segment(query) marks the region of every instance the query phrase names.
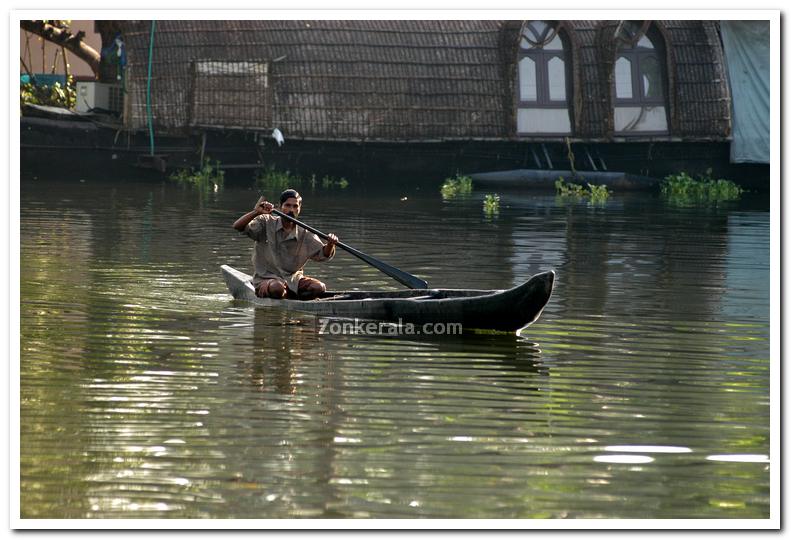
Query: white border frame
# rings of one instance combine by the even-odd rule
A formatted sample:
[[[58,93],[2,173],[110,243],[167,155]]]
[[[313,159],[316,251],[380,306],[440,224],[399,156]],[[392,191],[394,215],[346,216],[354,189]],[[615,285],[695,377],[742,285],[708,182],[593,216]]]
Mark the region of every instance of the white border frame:
[[[759,520],[700,519],[696,520],[520,520],[516,519],[494,520],[396,520],[392,519],[370,520],[280,520],[98,519],[53,520],[49,519],[21,519],[19,495],[19,394],[20,353],[19,288],[19,173],[20,159],[19,150],[18,93],[8,86],[9,151],[8,160],[10,170],[8,223],[9,227],[9,274],[6,288],[9,305],[9,390],[10,450],[9,454],[10,526],[15,529],[339,529],[444,529],[611,529],[780,529],[781,410],[781,294],[780,89],[780,10],[609,10],[449,10],[439,9],[415,10],[412,4],[421,5],[418,0],[405,0],[413,10],[336,10],[303,8],[294,10],[242,10],[238,11],[174,10],[151,11],[131,10],[40,9],[12,11],[7,21],[10,44],[9,64],[10,81],[16,81],[18,67],[14,59],[19,57],[19,21],[23,19],[51,18],[77,20],[118,19],[398,19],[406,20],[447,19],[597,19],[754,20],[770,20],[771,69],[770,262],[770,434],[770,518]]]

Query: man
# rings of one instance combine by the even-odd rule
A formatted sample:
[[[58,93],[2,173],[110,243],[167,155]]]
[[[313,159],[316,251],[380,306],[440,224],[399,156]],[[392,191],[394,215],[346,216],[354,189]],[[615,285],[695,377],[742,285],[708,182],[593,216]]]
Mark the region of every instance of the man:
[[[255,271],[252,282],[257,296],[281,299],[287,297],[305,299],[314,299],[327,290],[325,284],[316,279],[304,276],[303,268],[308,259],[316,261],[326,261],[333,258],[338,240],[337,235],[329,234],[329,242],[325,245],[316,235],[297,226],[293,222],[270,214],[274,206],[261,197],[253,210],[237,219],[233,226],[237,230],[244,233],[256,242],[252,258]],[[287,189],[280,195],[280,211],[297,219],[301,210],[302,197],[293,189]]]

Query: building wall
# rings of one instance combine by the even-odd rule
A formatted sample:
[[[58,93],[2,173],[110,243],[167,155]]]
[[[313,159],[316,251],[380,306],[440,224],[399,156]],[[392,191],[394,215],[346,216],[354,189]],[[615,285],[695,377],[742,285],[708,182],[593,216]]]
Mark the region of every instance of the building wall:
[[[64,75],[65,71],[60,47],[34,34],[20,30],[20,55],[34,74],[50,73],[54,64],[55,69],[54,73]],[[84,42],[99,53],[101,48],[101,36],[94,31],[94,20],[72,20],[71,25],[71,32],[75,33],[81,30],[85,32]],[[71,73],[75,78],[86,77],[93,79],[93,72],[88,64],[71,53],[67,51],[67,61]],[[20,61],[20,74],[25,74],[25,69]]]
[[[563,21],[570,43],[569,128],[560,133],[529,132],[520,121],[516,98],[519,33],[523,21],[330,21],[171,21],[161,20],[154,25],[149,21],[117,21],[128,50],[126,126],[131,129],[144,129],[149,123],[149,99],[154,129],[169,132],[214,129],[265,131],[277,128],[287,137],[330,141],[431,142],[451,140],[562,140],[567,132],[572,139],[601,142],[624,138],[615,131],[615,108],[612,95],[613,69],[618,45],[614,37],[619,21]],[[730,104],[715,21],[654,21],[663,43],[667,90],[665,98],[667,133],[639,133],[640,138],[654,140],[726,140],[730,134]]]

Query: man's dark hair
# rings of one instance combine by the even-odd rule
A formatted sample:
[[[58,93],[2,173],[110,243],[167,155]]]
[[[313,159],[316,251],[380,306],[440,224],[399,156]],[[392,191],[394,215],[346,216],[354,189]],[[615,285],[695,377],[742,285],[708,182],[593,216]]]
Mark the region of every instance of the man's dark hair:
[[[280,203],[281,205],[290,198],[296,198],[300,203],[302,199],[300,194],[296,190],[289,188],[282,192],[280,196]]]

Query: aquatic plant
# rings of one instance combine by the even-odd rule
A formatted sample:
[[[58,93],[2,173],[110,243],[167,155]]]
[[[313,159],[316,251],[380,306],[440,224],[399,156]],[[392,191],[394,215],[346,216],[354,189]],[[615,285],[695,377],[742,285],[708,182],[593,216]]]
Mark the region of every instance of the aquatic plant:
[[[342,177],[339,179],[329,176],[324,176],[321,181],[323,189],[337,187],[341,189],[348,187],[349,183],[346,179]]]
[[[338,178],[326,175],[319,180],[314,174],[307,178],[296,175],[287,170],[285,171],[278,170],[273,166],[258,170],[255,177],[255,187],[262,191],[276,192],[295,187],[315,189],[320,184],[322,188],[327,189],[335,188],[346,189],[349,185],[348,180],[342,177]]]
[[[661,194],[666,201],[672,204],[682,205],[709,204],[728,201],[738,200],[744,190],[733,182],[725,179],[716,179],[712,177],[712,169],[708,168],[706,173],[695,178],[685,172],[670,175],[666,176],[660,185]]]
[[[464,176],[457,173],[453,178],[446,178],[440,190],[442,195],[443,199],[450,199],[460,195],[467,195],[471,193],[472,189],[472,178],[468,176]]]
[[[563,177],[559,177],[555,182],[556,194],[561,197],[582,199],[587,197],[592,202],[605,202],[611,193],[604,184],[600,185],[595,185],[590,183],[586,183],[587,188],[579,184],[570,183],[565,181]]]
[[[217,191],[223,187],[224,183],[224,172],[220,167],[220,162],[216,160],[214,162],[208,157],[203,160],[201,167],[181,169],[170,175],[170,179],[179,183],[191,185],[203,191]]]
[[[499,195],[495,193],[496,194],[486,194],[483,201],[483,211],[488,217],[492,217],[499,214],[500,203],[500,199]]]
[[[277,170],[274,166],[269,166],[258,170],[255,175],[254,180],[255,187],[261,191],[270,192],[279,192],[289,188],[302,185],[302,179],[288,171]]]
[[[583,198],[585,195],[585,190],[583,186],[578,184],[568,183],[565,182],[563,177],[559,177],[555,182],[556,194],[563,197],[572,197]]]
[[[606,201],[611,193],[604,184],[600,185],[595,185],[588,183],[587,184],[590,191],[590,198],[591,202],[601,202]]]

